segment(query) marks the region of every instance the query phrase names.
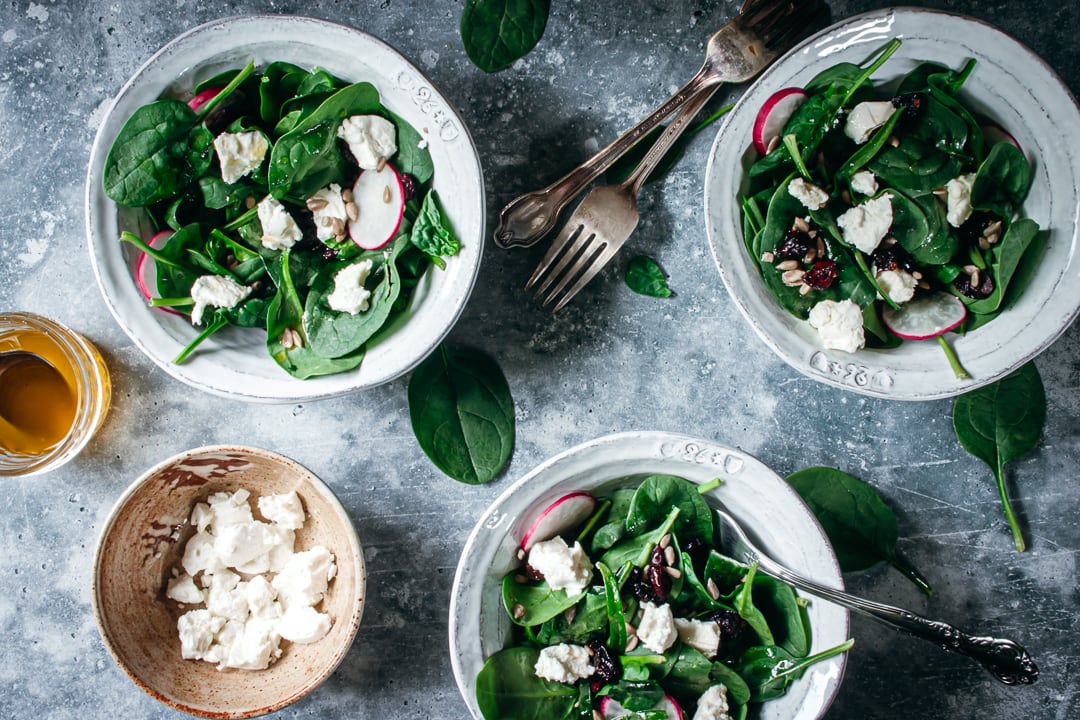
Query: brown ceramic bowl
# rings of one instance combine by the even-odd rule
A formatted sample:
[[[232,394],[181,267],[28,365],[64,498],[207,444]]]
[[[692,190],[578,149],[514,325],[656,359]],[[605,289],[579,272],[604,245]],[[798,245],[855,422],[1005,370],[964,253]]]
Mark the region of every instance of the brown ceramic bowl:
[[[333,672],[351,646],[363,612],[366,579],[362,550],[351,520],[329,487],[296,462],[266,450],[233,446],[212,446],[187,451],[158,464],[133,483],[120,498],[104,526],[95,555],[93,602],[96,621],[108,651],[127,675],[145,692],[173,709],[208,718],[248,718],[279,710],[309,693]],[[303,528],[295,532],[296,551],[322,544],[335,555],[337,572],[319,609],[330,614],[334,624],[325,638],[307,645],[282,642],[283,655],[266,670],[218,670],[214,663],[182,659],[176,623],[182,609],[165,595],[165,584],[182,556],[184,544],[194,531],[188,521],[193,506],[215,492],[232,492],[243,487],[254,497],[296,490],[308,516]]]

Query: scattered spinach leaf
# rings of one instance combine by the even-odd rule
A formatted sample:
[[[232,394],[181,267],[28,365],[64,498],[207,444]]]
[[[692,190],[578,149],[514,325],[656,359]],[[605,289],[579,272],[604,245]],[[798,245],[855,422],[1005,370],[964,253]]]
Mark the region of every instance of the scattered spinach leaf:
[[[454,479],[470,484],[485,483],[494,478],[506,465],[513,445],[515,424],[513,401],[504,375],[493,359],[479,351],[470,349],[453,349],[441,344],[413,373],[408,386],[408,404],[413,431],[423,451],[439,469]]]
[[[1045,390],[1036,366],[1029,362],[1001,380],[956,398],[953,408],[953,423],[957,438],[965,450],[986,462],[994,473],[996,484],[1017,551],[1022,552],[1026,549],[1025,540],[1008,495],[1005,479],[1004,464],[1029,452],[1039,443],[1046,417],[1046,403]]]
[[[664,298],[671,297],[673,293],[668,285],[662,269],[656,261],[646,255],[638,255],[631,259],[628,264],[625,275],[625,280],[630,289],[640,294],[652,297]]]
[[[532,50],[542,37],[545,30],[550,9],[550,0],[466,0],[460,22],[460,32],[466,53],[475,65],[486,72],[496,72],[509,66]]]
[[[871,485],[849,474],[833,468],[817,466],[804,469],[790,475],[785,479],[799,494],[821,524],[837,555],[841,568],[845,572],[861,571],[883,561],[889,563],[928,595],[932,595],[932,588],[919,572],[899,556],[896,547],[899,535],[897,517]]]

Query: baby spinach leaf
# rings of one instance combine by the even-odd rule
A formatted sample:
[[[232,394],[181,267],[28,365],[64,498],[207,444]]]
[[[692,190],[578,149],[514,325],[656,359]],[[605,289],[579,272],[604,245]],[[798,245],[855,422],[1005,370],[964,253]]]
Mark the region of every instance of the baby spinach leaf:
[[[502,589],[502,596],[505,608],[513,622],[522,626],[535,626],[546,622],[578,603],[581,596],[570,598],[564,590],[553,590],[545,580],[534,583],[518,581],[516,574],[512,573],[503,578]],[[515,607],[520,609],[515,613]]]
[[[897,190],[889,190],[893,214],[893,223],[890,231],[904,249],[918,262],[935,265],[947,262],[956,252],[959,242],[958,237],[949,231],[944,221],[944,210],[939,201],[932,195],[921,196],[922,203],[913,200]]]
[[[605,595],[605,601],[609,632],[606,646],[619,653],[624,651],[627,641],[626,621],[621,597],[619,584],[612,572],[602,561],[596,564],[602,578]]]
[[[347,371],[359,366],[364,356],[363,348],[351,354],[335,359],[324,358],[312,350],[303,331],[303,304],[294,285],[290,263],[291,250],[286,250],[281,253],[277,269],[278,291],[267,308],[267,349],[272,358],[284,369],[295,377],[302,379]],[[282,341],[285,329],[293,331],[299,336],[300,344],[286,346]]]
[[[804,623],[802,610],[792,587],[771,577],[758,574],[754,579],[752,594],[755,605],[765,617],[773,634],[774,642],[796,657],[803,657],[809,652],[809,642],[808,629]]]
[[[704,654],[694,648],[687,645],[679,644],[674,654],[675,661],[664,682],[665,689],[673,695],[679,702],[688,704],[696,701],[713,683],[711,676],[713,664]]]
[[[674,506],[680,510],[671,530],[686,541],[695,538],[706,541],[711,540],[713,529],[711,509],[698,492],[695,485],[680,477],[668,475],[652,475],[643,480],[636,491],[627,514],[626,526],[629,533],[639,535],[662,524]]]
[[[467,55],[478,68],[490,73],[504,69],[533,49],[544,33],[550,9],[550,0],[466,0],[460,23],[460,32]]]
[[[844,643],[809,657],[796,659],[782,648],[768,645],[748,648],[739,659],[735,669],[746,681],[751,691],[751,700],[758,702],[778,697],[786,691],[789,685],[801,676],[807,668],[816,663],[844,653],[853,646],[854,641],[850,639]]]
[[[163,99],[139,107],[123,125],[106,158],[104,166],[104,189],[109,198],[121,205],[141,207],[174,197],[199,175],[192,163],[189,141],[189,136],[197,120],[196,114],[184,103],[177,100]]]
[[[996,484],[1017,551],[1024,552],[1026,546],[1020,526],[1009,499],[1005,481],[1004,467],[1007,462],[1022,456],[1034,449],[1041,436],[1046,415],[1046,400],[1044,387],[1035,364],[1029,362],[1001,380],[958,397],[954,402],[953,413],[954,430],[959,441],[966,450],[988,464],[994,473]]]
[[[749,702],[751,693],[748,685],[736,671],[721,662],[714,662],[710,671],[710,678],[714,684],[723,683],[728,690],[729,700],[740,705],[744,706]]]
[[[332,310],[326,299],[334,290],[336,272],[344,266],[330,266],[318,275],[312,284],[305,303],[304,326],[313,351],[325,357],[332,358],[350,354],[365,344],[384,325],[391,310],[400,293],[401,285],[394,261],[380,263],[372,274],[379,279],[371,291],[367,310],[353,314]]]
[[[274,197],[281,198],[288,194],[305,197],[333,182],[343,183],[347,165],[337,145],[337,130],[342,120],[351,115],[376,113],[381,107],[377,90],[370,83],[362,82],[350,85],[336,92],[324,101],[311,113],[278,139],[271,152],[268,171],[269,190]]]
[[[539,651],[531,647],[523,646],[504,649],[489,657],[477,677],[476,684],[476,698],[483,717],[487,720],[541,720],[545,718],[570,718],[574,716],[574,706],[579,700],[579,689],[572,685],[545,680],[536,676],[534,667],[539,657]]]
[[[834,548],[842,570],[848,572],[864,570],[883,561],[889,563],[907,577],[929,596],[933,590],[919,572],[900,558],[896,550],[899,534],[896,516],[872,486],[849,474],[833,468],[817,466],[804,469],[789,475],[786,479],[812,511],[824,530]]]
[[[1011,219],[1027,195],[1031,182],[1030,166],[1022,152],[1009,142],[999,142],[993,146],[978,170],[971,191],[971,204],[975,209],[988,210],[1002,218]]]
[[[753,598],[753,588],[757,571],[756,562],[747,573],[734,600],[734,608],[756,634],[762,643],[770,646],[775,644],[773,634],[767,620],[762,612],[755,604]]]
[[[493,359],[477,350],[453,349],[441,344],[413,373],[408,385],[408,404],[413,431],[423,451],[439,469],[454,479],[471,484],[486,483],[502,471],[508,461],[514,440],[515,419],[513,401],[504,375]]]
[[[537,634],[537,641],[544,645],[553,645],[565,642],[575,644],[583,645],[594,639],[606,638],[608,627],[608,615],[605,595],[588,589],[583,600],[578,601],[572,621],[567,622],[566,613],[559,613],[543,624]]]
[[[971,312],[978,314],[996,313],[1003,305],[1010,282],[1031,244],[1039,235],[1039,225],[1031,219],[1023,218],[1011,224],[994,252],[992,266],[992,276],[996,285],[990,296],[977,300],[962,297]]]
[[[436,190],[431,190],[425,197],[419,214],[412,228],[411,235],[411,242],[426,254],[441,268],[445,266],[442,257],[456,255],[460,249],[460,243],[441,208]]]
[[[413,176],[419,185],[427,183],[433,175],[434,167],[430,152],[427,146],[425,138],[408,122],[392,112],[387,112],[396,126],[397,142],[398,150],[394,158],[394,167],[400,173],[407,173]]]
[[[638,255],[630,260],[626,268],[625,280],[630,289],[640,294],[653,297],[664,298],[674,295],[668,285],[663,271],[657,262],[648,256]]]

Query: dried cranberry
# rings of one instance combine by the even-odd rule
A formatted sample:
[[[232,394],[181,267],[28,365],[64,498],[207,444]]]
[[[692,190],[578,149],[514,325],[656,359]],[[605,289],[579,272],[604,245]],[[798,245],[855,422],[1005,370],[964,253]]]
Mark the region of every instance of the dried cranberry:
[[[654,595],[660,600],[666,599],[672,585],[671,577],[664,571],[665,564],[664,551],[658,544],[654,549],[649,565],[644,572],[645,577],[650,581]]]
[[[969,244],[976,244],[988,226],[998,220],[997,216],[992,213],[985,211],[976,211],[958,228],[957,232],[962,242]]]
[[[324,246],[322,253],[322,258],[327,261],[335,261],[338,259],[339,255],[338,251],[328,246]]]
[[[875,249],[871,256],[871,262],[876,272],[883,272],[889,270],[903,270],[909,272],[913,269],[913,259],[902,247],[897,244],[882,245]]]
[[[653,591],[651,582],[646,579],[641,568],[634,567],[631,571],[627,581],[627,586],[631,594],[640,601],[655,601],[657,598]]]
[[[774,255],[779,259],[800,259],[806,255],[810,248],[815,246],[814,241],[807,232],[795,229],[790,229],[774,252]]]
[[[746,621],[735,611],[724,609],[719,609],[706,616],[718,624],[720,632],[721,641],[737,639],[748,627]]]
[[[969,298],[976,299],[983,299],[991,295],[994,289],[994,283],[988,272],[979,272],[980,284],[976,287],[971,284],[971,277],[965,273],[960,273],[953,282],[953,284],[957,291]]]
[[[903,113],[903,117],[908,119],[917,117],[922,110],[925,104],[925,98],[923,94],[919,93],[907,93],[909,94],[900,95],[892,98],[891,102],[895,108],[902,109]]]
[[[691,562],[699,566],[704,563],[707,558],[709,551],[708,545],[700,538],[694,537],[683,543],[682,551],[690,556]]]
[[[817,290],[823,290],[829,288],[837,278],[839,273],[838,267],[836,262],[831,260],[818,260],[810,270],[805,273],[802,279],[804,283]]]
[[[526,563],[525,568],[525,574],[528,579],[535,581],[539,581],[545,579],[542,573],[530,564]]]
[[[618,681],[622,675],[622,667],[618,659],[605,644],[598,640],[593,640],[587,644],[593,652],[592,662],[595,669],[593,677],[606,684],[612,684]]]
[[[417,183],[415,177],[408,173],[399,173],[402,190],[403,201],[406,202],[415,196],[417,188]]]

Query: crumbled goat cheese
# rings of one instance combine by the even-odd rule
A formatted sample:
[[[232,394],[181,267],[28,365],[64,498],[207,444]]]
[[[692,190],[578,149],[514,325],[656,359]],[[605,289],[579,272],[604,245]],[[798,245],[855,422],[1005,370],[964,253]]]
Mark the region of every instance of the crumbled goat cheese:
[[[649,649],[656,653],[664,653],[674,643],[678,636],[671,608],[668,604],[654,605],[649,602],[643,602],[641,606],[643,611],[642,618],[638,624],[636,634],[640,641]]]
[[[837,218],[837,223],[842,230],[845,241],[862,252],[868,254],[872,253],[887,234],[892,224],[893,214],[890,194],[885,194],[852,207]]]
[[[261,497],[257,506],[270,523],[254,519],[245,489],[233,493],[216,493],[194,507],[189,520],[198,530],[185,546],[182,564],[184,574],[175,573],[167,588],[167,597],[185,604],[206,604],[182,614],[177,622],[183,658],[217,663],[219,668],[262,669],[281,656],[280,640],[305,643],[317,641],[328,632],[332,624],[330,616],[314,608],[322,600],[336,571],[333,555],[321,545],[300,553],[293,552],[295,530],[302,528],[305,513],[295,492]]]
[[[973,211],[971,203],[971,193],[975,177],[974,173],[959,176],[948,181],[946,185],[947,203],[947,222],[954,227],[960,227],[971,215]]]
[[[263,496],[258,499],[257,503],[260,513],[268,520],[281,527],[293,530],[301,529],[306,519],[300,499],[295,490],[287,493]]]
[[[897,303],[905,303],[912,299],[918,282],[913,275],[901,269],[895,270],[886,270],[877,274],[875,278],[881,290],[887,294],[890,299]]]
[[[862,144],[868,141],[874,130],[885,124],[896,110],[890,101],[872,102],[868,101],[857,104],[848,115],[845,124],[844,131],[845,135],[858,144]]]
[[[364,169],[376,169],[381,159],[389,159],[397,150],[394,124],[379,115],[358,115],[345,118],[337,130],[338,137],[344,139],[359,166]]]
[[[728,703],[726,686],[719,684],[708,688],[699,698],[693,720],[731,720],[729,713],[730,708]]]
[[[554,682],[567,683],[572,683],[579,679],[587,678],[594,674],[595,669],[589,662],[590,658],[588,649],[581,646],[566,644],[561,644],[543,648],[535,665],[534,670],[537,677]]]
[[[343,226],[348,224],[348,216],[340,185],[334,183],[315,192],[307,202],[308,207],[312,209],[313,217],[316,228],[316,235],[319,240],[324,241],[335,238],[337,234],[334,229],[335,221],[340,222]]]
[[[271,196],[268,196],[258,203],[257,212],[262,230],[261,242],[264,247],[274,250],[283,250],[291,247],[302,238],[302,232],[291,215],[279,201]]]
[[[850,183],[851,189],[856,192],[866,196],[873,196],[878,191],[878,184],[877,179],[873,172],[866,170],[857,172],[851,176]]]
[[[685,644],[697,650],[709,658],[715,656],[719,650],[720,640],[720,628],[718,623],[714,621],[703,621],[690,619],[676,618],[674,621],[679,639]]]
[[[237,282],[230,277],[214,275],[205,275],[196,279],[192,286],[190,293],[194,306],[191,312],[191,321],[194,326],[202,323],[203,315],[207,307],[226,308],[235,307],[251,293],[252,289]]]
[[[592,565],[579,542],[575,542],[572,548],[560,537],[556,537],[549,540],[538,542],[531,549],[528,556],[528,565],[541,574],[553,591],[564,590],[569,597],[574,597],[582,594],[587,586],[592,576]]]
[[[808,182],[800,177],[791,180],[788,185],[788,190],[789,194],[797,199],[810,210],[818,210],[825,206],[828,202],[829,196],[823,189],[812,183]]]
[[[222,181],[231,185],[258,167],[262,162],[269,148],[269,144],[265,136],[259,131],[234,133],[223,133],[214,139],[214,146],[220,164]]]
[[[847,352],[853,352],[865,346],[862,311],[860,307],[849,298],[840,302],[825,300],[818,302],[809,312],[809,323],[817,329],[825,348],[841,350]]]
[[[334,289],[326,298],[329,308],[339,312],[346,312],[352,315],[368,310],[371,292],[363,287],[373,267],[371,259],[367,259],[347,266],[338,271],[334,277]]]

